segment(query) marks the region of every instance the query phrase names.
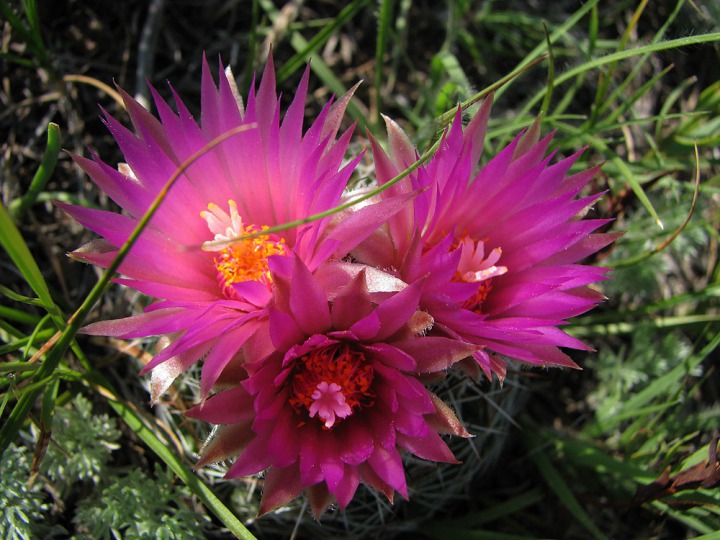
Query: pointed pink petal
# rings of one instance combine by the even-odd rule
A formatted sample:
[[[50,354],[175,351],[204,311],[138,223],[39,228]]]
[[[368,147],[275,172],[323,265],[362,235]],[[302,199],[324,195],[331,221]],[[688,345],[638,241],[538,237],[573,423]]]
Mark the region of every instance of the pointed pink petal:
[[[247,421],[241,423],[224,426],[222,426],[212,433],[199,452],[200,458],[194,468],[200,468],[210,464],[219,462],[234,456],[243,451],[249,443],[255,436],[251,428],[251,422]]]
[[[206,351],[206,345],[203,343],[196,346],[180,351],[175,355],[169,358],[153,370],[150,383],[151,399],[151,404],[156,404],[164,393],[168,390],[178,376],[188,370]]]
[[[304,334],[290,315],[282,311],[271,308],[269,311],[269,319],[270,335],[273,345],[279,350],[286,350],[296,343],[300,342],[304,338]]]
[[[417,366],[416,358],[402,347],[397,345],[404,342],[393,341],[392,345],[384,343],[377,343],[364,347],[365,353],[368,359],[375,360],[384,364],[384,365],[400,371],[411,372],[416,370]]]
[[[384,340],[397,332],[403,327],[418,308],[418,304],[422,290],[423,282],[417,281],[379,305],[374,312],[381,321],[381,327],[374,339],[378,341]]]
[[[366,278],[364,269],[362,269],[344,288],[340,290],[333,301],[331,315],[332,323],[332,327],[336,329],[346,329],[351,327],[354,323],[368,315],[372,311],[372,306],[366,284]]]
[[[224,391],[210,398],[202,404],[189,409],[185,414],[189,417],[199,419],[205,422],[216,424],[237,424],[254,418],[253,398],[241,385],[234,388]]]
[[[257,330],[257,325],[253,319],[245,324],[227,331],[223,336],[217,340],[204,360],[201,377],[201,395],[203,399],[207,397],[224,369],[246,342]]]
[[[263,493],[262,498],[258,512],[259,517],[280,507],[287,504],[300,495],[305,487],[301,481],[296,466],[282,468],[272,467],[267,471],[263,484]]]
[[[349,466],[345,466],[343,477],[334,489],[330,491],[337,501],[338,505],[341,509],[345,509],[351,501],[356,491],[360,481],[360,476],[357,467]]]
[[[394,448],[388,449],[381,447],[376,447],[375,451],[370,457],[367,462],[381,479],[397,491],[407,499],[408,495],[406,481],[401,458],[399,454]]]
[[[398,434],[398,445],[402,448],[421,458],[437,462],[441,462],[457,464],[460,463],[454,456],[443,440],[434,431],[430,431],[426,437],[414,437]]]
[[[319,433],[319,444],[317,448],[320,452],[319,459],[320,465],[326,485],[331,492],[334,490],[342,479],[344,473],[345,467],[340,459],[338,451],[338,443],[332,431]]]
[[[394,497],[394,490],[387,482],[383,481],[380,477],[370,465],[366,463],[362,463],[358,468],[362,481],[366,484],[372,487],[384,495],[392,505]]]
[[[302,437],[302,450],[300,453],[299,468],[302,481],[304,485],[313,485],[323,480],[323,473],[319,462],[320,448],[320,443],[318,435],[315,429],[310,428],[303,430]]]
[[[237,478],[251,475],[268,469],[272,464],[271,456],[267,453],[266,448],[268,440],[271,436],[271,433],[264,432],[258,434],[248,442],[235,462],[230,468],[226,474],[226,478]]]
[[[374,447],[374,443],[372,431],[365,422],[359,419],[353,419],[353,421],[341,424],[339,427],[338,439],[340,446],[339,455],[343,462],[349,465],[358,465],[363,462],[372,454]]]
[[[92,335],[109,336],[128,339],[175,332],[186,329],[200,315],[201,311],[195,312],[180,308],[164,309],[120,319],[92,323],[82,328],[81,333]]]
[[[333,501],[331,496],[325,483],[319,483],[308,488],[307,491],[312,514],[315,519],[319,520],[321,515],[330,507]]]
[[[315,271],[314,276],[328,294],[328,300],[333,301],[336,295],[362,271],[365,275],[365,282],[368,292],[372,295],[376,293],[391,293],[403,290],[408,285],[393,275],[368,265],[336,261],[332,261],[322,265]]]
[[[387,198],[380,202],[363,207],[342,220],[340,224],[328,233],[328,239],[337,240],[338,244],[333,255],[334,259],[341,259],[378,228],[383,223],[399,212],[403,211],[411,200],[416,196],[418,192],[413,192],[396,197]]]
[[[416,149],[403,129],[393,120],[383,115],[383,120],[385,121],[388,138],[390,153],[396,166],[399,170],[403,170],[409,167],[418,159]]]
[[[327,298],[319,283],[314,279],[310,272],[300,259],[296,257],[292,277],[292,288],[290,292],[290,310],[299,328],[307,335],[319,334],[329,329],[331,321]]]
[[[438,433],[458,436],[466,438],[471,436],[470,435],[450,407],[437,396],[435,394],[429,393],[436,411],[430,415],[426,415],[425,418],[429,425]]]
[[[431,373],[446,370],[458,361],[473,354],[480,347],[476,345],[449,338],[429,336],[395,342],[393,344],[417,360],[417,373]]]

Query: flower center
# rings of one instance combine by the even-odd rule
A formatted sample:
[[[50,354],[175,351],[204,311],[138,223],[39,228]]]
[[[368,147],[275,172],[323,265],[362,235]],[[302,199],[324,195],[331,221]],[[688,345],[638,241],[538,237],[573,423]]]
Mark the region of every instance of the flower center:
[[[453,248],[461,249],[461,257],[455,274],[451,281],[477,284],[477,288],[473,294],[463,302],[462,307],[482,315],[482,306],[492,289],[492,278],[506,273],[508,269],[504,266],[495,266],[503,251],[499,248],[495,248],[486,258],[484,251],[484,242],[474,240],[468,237],[462,237]]]
[[[372,405],[374,396],[370,389],[374,376],[374,371],[362,352],[357,351],[345,343],[337,343],[332,345],[316,348],[298,359],[290,379],[292,397],[288,401],[299,414],[304,408],[311,418],[318,417],[325,429],[330,429],[341,419],[347,418],[359,408]]]
[[[273,255],[288,255],[290,251],[284,240],[274,235],[256,234],[268,229],[267,226],[244,225],[240,216],[235,202],[231,199],[228,203],[230,211],[229,215],[217,205],[210,203],[207,211],[201,212],[201,217],[207,221],[208,227],[214,235],[214,240],[203,243],[202,250],[219,253],[214,260],[218,281],[226,297],[237,299],[237,294],[232,284],[248,281],[259,281],[270,288],[272,281],[268,266],[268,258]],[[257,235],[249,239],[237,240],[239,237]]]
[[[464,301],[461,306],[463,308],[478,314],[482,314],[482,305],[485,301],[492,288],[492,279],[488,279],[481,282],[474,294]],[[463,281],[457,272],[453,278],[454,281]]]

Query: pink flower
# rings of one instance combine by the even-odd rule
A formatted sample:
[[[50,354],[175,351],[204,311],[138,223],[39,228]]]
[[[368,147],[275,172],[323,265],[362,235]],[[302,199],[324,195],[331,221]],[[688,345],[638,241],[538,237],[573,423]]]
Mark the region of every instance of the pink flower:
[[[409,287],[380,272],[357,265],[336,263],[322,268],[314,276],[298,257],[291,266],[276,258],[270,262],[275,295],[269,309],[268,327],[275,351],[259,361],[243,364],[247,375],[240,385],[217,394],[187,413],[192,417],[222,425],[203,450],[199,466],[240,454],[226,475],[231,478],[266,471],[260,515],[285,504],[307,489],[315,516],[320,515],[334,499],[342,509],[348,505],[361,481],[384,493],[392,502],[394,491],[409,497],[400,453],[403,449],[430,461],[457,462],[438,433],[468,436],[451,410],[425,388],[417,376],[443,371],[478,347],[444,337],[422,336],[433,322],[427,314],[417,309],[423,282],[417,281]],[[391,292],[399,284],[400,292]]]
[[[146,366],[145,371],[162,366],[153,372],[153,396],[155,400],[186,367],[203,357],[202,389],[205,396],[225,367],[255,335],[266,314],[262,311],[272,295],[272,281],[268,266],[269,258],[297,255],[313,270],[329,258],[341,258],[401,205],[403,200],[369,207],[360,216],[329,228],[330,217],[275,234],[261,234],[245,241],[235,239],[338,206],[347,182],[360,157],[343,164],[352,129],[336,138],[351,92],[332,105],[327,105],[308,129],[303,132],[303,119],[308,83],[307,70],[282,121],[275,86],[274,68],[270,59],[258,90],[251,89],[246,105],[237,92],[231,74],[221,72],[219,87],[215,86],[207,62],[203,67],[201,127],[193,118],[176,94],[177,114],[153,90],[159,121],[123,92],[135,134],[106,113],[105,121],[128,161],[116,170],[96,158],[73,157],[95,182],[124,210],[122,214],[58,203],[68,214],[103,237],[73,253],[74,257],[107,267],[167,181],[189,157],[205,148],[208,142],[241,125],[247,128],[206,151],[175,183],[119,269],[124,278],[115,280],[159,300],[138,316],[92,324],[85,329],[87,333],[129,338],[173,333],[181,334]]]
[[[566,320],[592,308],[604,297],[587,286],[605,278],[606,269],[578,263],[612,241],[616,235],[592,233],[609,220],[579,219],[600,195],[576,198],[597,171],[597,167],[567,176],[579,153],[550,165],[552,155],[545,157],[551,136],[538,141],[536,124],[478,170],[478,162],[482,151],[491,101],[487,99],[477,115],[464,130],[459,113],[443,137],[439,148],[431,160],[411,175],[410,182],[400,182],[381,194],[384,198],[419,189],[422,193],[352,252],[357,261],[391,270],[408,284],[422,278],[426,283],[420,304],[436,321],[434,331],[483,346],[473,356],[488,378],[494,371],[502,381],[507,370],[503,356],[536,365],[578,367],[559,347],[586,349],[586,345],[558,329]],[[388,119],[389,155],[373,140],[373,152],[379,184],[384,184],[417,160],[417,152],[399,126]]]

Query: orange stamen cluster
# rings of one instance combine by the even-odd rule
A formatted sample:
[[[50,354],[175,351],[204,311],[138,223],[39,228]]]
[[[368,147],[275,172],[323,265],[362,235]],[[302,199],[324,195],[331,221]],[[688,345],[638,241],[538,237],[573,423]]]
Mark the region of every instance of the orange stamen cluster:
[[[215,259],[215,264],[218,274],[218,279],[225,295],[232,298],[234,293],[233,283],[238,283],[248,281],[258,281],[270,286],[272,281],[268,267],[268,257],[275,255],[289,255],[289,250],[283,239],[273,240],[267,235],[260,235],[252,238],[236,242],[223,249]],[[250,235],[268,229],[267,225],[260,229],[254,226],[247,226],[242,229],[242,235]]]
[[[490,278],[478,283],[478,287],[474,294],[463,302],[461,307],[479,314],[483,314],[481,309],[483,304],[487,298],[492,289],[492,279]],[[460,272],[456,272],[451,281],[460,282],[466,282],[463,276]]]
[[[315,349],[298,359],[290,380],[292,397],[288,401],[298,413],[305,411],[312,417],[319,411],[318,417],[324,422],[325,428],[330,428],[336,421],[335,415],[343,419],[362,407],[371,405],[374,395],[371,391],[374,374],[373,367],[367,362],[363,353],[354,349],[346,343],[338,343],[332,345]],[[337,403],[334,404],[334,411],[325,412],[324,408],[318,406],[319,401],[327,396],[328,391],[336,393]]]
[[[254,225],[244,225],[235,200],[228,200],[229,214],[219,206],[213,203],[208,204],[207,210],[200,212],[200,217],[206,221],[210,232],[215,235],[212,241],[203,242],[202,250],[219,253],[214,260],[219,283],[225,296],[229,298],[238,298],[233,284],[249,281],[259,281],[270,287],[272,280],[268,266],[268,258],[273,255],[290,255],[290,250],[284,239],[266,234],[258,234],[268,230],[268,226],[258,227]]]

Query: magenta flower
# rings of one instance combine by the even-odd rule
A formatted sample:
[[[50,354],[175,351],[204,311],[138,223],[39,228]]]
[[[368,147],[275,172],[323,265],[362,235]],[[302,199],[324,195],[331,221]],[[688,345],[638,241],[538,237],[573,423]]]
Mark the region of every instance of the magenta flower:
[[[446,337],[423,336],[433,320],[417,308],[423,283],[419,280],[395,293],[386,285],[398,283],[392,277],[358,265],[336,263],[312,274],[298,257],[288,269],[284,260],[276,258],[270,261],[275,296],[269,307],[268,327],[275,350],[260,361],[245,363],[246,378],[237,386],[217,394],[187,413],[192,417],[222,425],[203,450],[199,466],[240,454],[226,475],[231,479],[266,471],[260,514],[267,513],[307,490],[314,514],[318,517],[334,499],[341,508],[346,508],[361,481],[380,491],[392,501],[394,491],[409,497],[400,453],[403,449],[425,459],[441,462],[457,462],[438,433],[469,436],[450,409],[426,389],[416,376],[441,372],[478,348]]]
[[[486,101],[477,115],[464,130],[459,111],[451,127],[444,134],[439,148],[431,160],[411,175],[410,182],[400,182],[381,194],[384,198],[415,189],[423,192],[352,252],[357,261],[392,270],[399,278],[409,283],[422,278],[425,282],[420,306],[435,318],[434,331],[483,346],[473,355],[484,374],[504,378],[506,371],[504,356],[536,365],[578,367],[559,347],[587,349],[583,343],[558,329],[567,319],[591,309],[604,297],[587,286],[605,278],[606,269],[580,264],[581,260],[613,241],[616,235],[592,233],[609,220],[579,219],[600,196],[576,197],[597,171],[597,167],[567,176],[579,153],[551,165],[552,154],[545,158],[551,136],[538,141],[536,124],[478,170],[478,162],[483,146],[491,100]],[[399,126],[388,119],[389,155],[373,140],[373,152],[379,184],[384,184],[418,159],[417,152]]]
[[[402,200],[367,208],[356,218],[328,228],[330,217],[275,234],[261,234],[252,239],[238,240],[241,236],[264,231],[269,227],[300,219],[336,206],[360,157],[343,164],[352,129],[336,138],[351,92],[333,104],[326,106],[309,128],[303,133],[303,119],[308,83],[307,70],[281,123],[272,60],[268,62],[258,91],[251,89],[246,105],[238,94],[230,73],[222,73],[216,88],[206,62],[203,67],[201,127],[197,124],[176,94],[177,114],[153,91],[159,121],[123,92],[124,101],[136,132],[131,132],[106,113],[105,121],[128,161],[116,170],[96,158],[73,157],[95,182],[126,212],[122,214],[57,203],[71,216],[103,237],[73,253],[76,258],[107,267],[167,181],[189,157],[205,148],[209,141],[241,125],[247,128],[206,151],[174,184],[153,218],[120,267],[120,282],[159,300],[138,316],[93,324],[85,329],[87,333],[129,338],[173,333],[177,338],[145,367],[145,371],[162,366],[153,372],[153,396],[155,400],[187,366],[203,357],[202,389],[205,396],[228,364],[254,335],[266,314],[262,311],[272,294],[272,282],[268,266],[269,257],[288,257],[294,252],[313,270],[329,258],[341,258],[402,204]]]

